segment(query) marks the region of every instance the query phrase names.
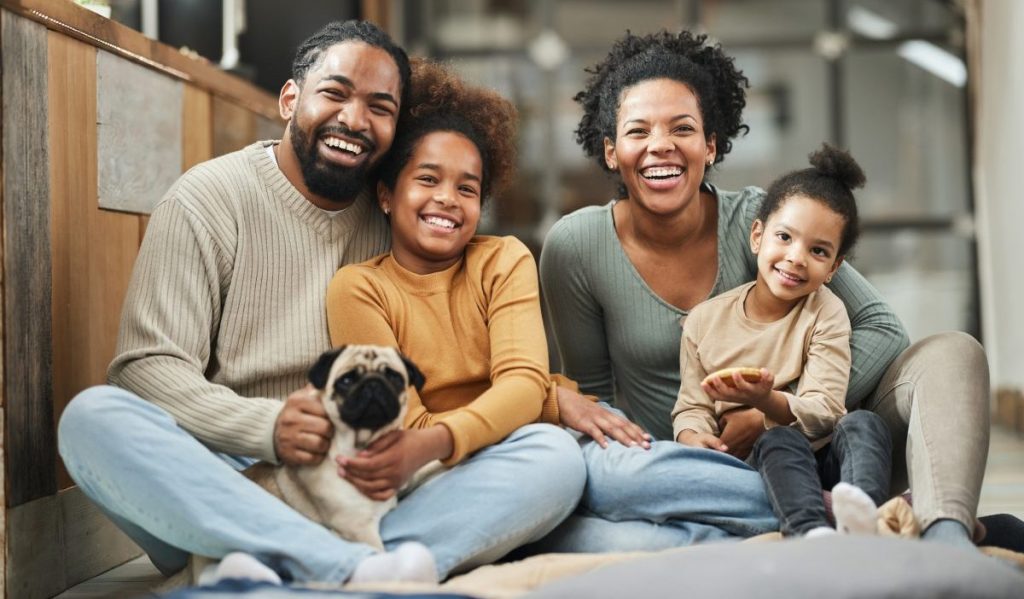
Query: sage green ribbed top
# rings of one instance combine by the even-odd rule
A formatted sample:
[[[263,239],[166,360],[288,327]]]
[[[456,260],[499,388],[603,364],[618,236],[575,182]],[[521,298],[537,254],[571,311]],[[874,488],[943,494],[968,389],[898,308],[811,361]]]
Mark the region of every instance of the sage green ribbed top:
[[[611,202],[605,205],[585,207],[560,219],[550,231],[543,247],[540,263],[541,286],[565,375],[579,382],[580,389],[618,407],[658,439],[672,439],[671,411],[679,390],[680,321],[688,314],[657,297],[626,256],[616,233]],[[903,326],[876,290],[848,264],[843,263],[829,287],[846,305],[852,327],[851,346],[853,363],[846,403],[851,410],[873,391],[891,360],[909,345]],[[749,231],[765,192],[752,186],[733,193],[709,187],[718,199],[718,271],[711,297],[755,279],[757,261],[749,248]]]
[[[133,273],[124,306],[116,354],[107,374],[110,382],[133,392],[167,410],[181,426],[216,451],[275,461],[272,431],[284,397],[306,384],[306,373],[320,353],[330,348],[325,303],[327,285],[341,265],[362,262],[389,249],[389,231],[386,220],[366,192],[342,212],[323,211],[306,200],[282,173],[265,147],[278,142],[266,141],[198,165],[179,178],[153,211]]]

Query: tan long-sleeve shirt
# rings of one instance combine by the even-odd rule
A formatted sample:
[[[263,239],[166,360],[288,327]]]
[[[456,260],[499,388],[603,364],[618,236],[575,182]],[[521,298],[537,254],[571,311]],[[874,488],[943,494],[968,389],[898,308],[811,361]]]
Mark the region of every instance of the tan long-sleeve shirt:
[[[850,371],[850,324],[844,304],[825,286],[806,297],[781,319],[768,323],[757,322],[747,317],[743,307],[744,300],[754,283],[748,283],[704,302],[694,308],[682,323],[683,331],[680,353],[681,386],[672,414],[674,439],[684,429],[718,435],[717,417],[738,405],[725,402],[712,402],[699,385],[710,372],[729,367],[766,368],[775,375],[775,389],[784,391],[796,420],[792,425],[798,427],[817,449],[828,441],[838,418],[846,413],[844,402]],[[766,417],[766,427],[778,425]],[[796,382],[795,392],[787,390]]]

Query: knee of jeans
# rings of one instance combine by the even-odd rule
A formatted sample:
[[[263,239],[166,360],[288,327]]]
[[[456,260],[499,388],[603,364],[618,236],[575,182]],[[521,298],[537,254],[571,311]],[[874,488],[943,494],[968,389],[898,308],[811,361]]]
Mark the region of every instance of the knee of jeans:
[[[581,493],[586,479],[586,468],[582,452],[577,441],[563,429],[549,424],[531,424],[520,428],[514,434],[516,444],[527,449],[533,461],[544,468],[538,468],[538,472],[548,472],[557,477],[570,489],[577,485]]]
[[[754,456],[759,455],[770,449],[789,448],[811,451],[810,441],[796,428],[787,426],[776,426],[765,431],[754,444],[753,450]]]
[[[891,448],[891,435],[884,419],[876,413],[865,410],[855,410],[842,417],[836,425],[836,436],[843,435],[850,437],[855,437],[863,441]]]
[[[76,395],[63,411],[58,426],[58,448],[61,456],[66,458],[82,440],[85,435],[92,439],[107,437],[107,432],[113,433],[127,425],[114,416],[117,407],[131,401],[141,401],[129,392],[116,387],[103,385],[89,388]]]

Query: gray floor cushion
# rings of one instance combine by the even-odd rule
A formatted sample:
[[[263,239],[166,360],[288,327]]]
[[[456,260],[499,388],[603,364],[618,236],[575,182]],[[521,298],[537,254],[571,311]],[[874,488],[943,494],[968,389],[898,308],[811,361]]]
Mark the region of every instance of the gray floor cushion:
[[[768,597],[821,597],[827,599],[879,598],[1024,598],[1024,573],[1002,561],[979,553],[927,542],[893,538],[836,536],[762,543],[711,545],[683,554],[666,554],[608,566],[587,574],[554,582],[526,596],[532,599],[575,597],[595,598],[612,597],[623,599],[662,597],[709,598],[714,599]]]

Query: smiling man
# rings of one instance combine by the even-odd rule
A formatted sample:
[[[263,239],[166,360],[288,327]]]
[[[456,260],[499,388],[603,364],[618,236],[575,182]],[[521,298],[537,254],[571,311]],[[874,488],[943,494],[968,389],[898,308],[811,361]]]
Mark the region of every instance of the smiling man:
[[[258,461],[299,465],[322,462],[333,430],[305,374],[321,353],[330,347],[325,308],[326,287],[338,268],[388,251],[388,223],[366,190],[369,175],[391,146],[410,83],[409,58],[381,30],[363,21],[333,22],[301,44],[279,98],[280,114],[288,123],[281,141],[264,141],[196,166],[174,184],[152,213],[125,302],[117,351],[107,374],[111,385],[87,389],[70,403],[59,424],[59,450],[75,482],[145,551],[164,574],[182,569],[192,553],[221,560],[217,576],[324,582],[391,580],[431,581],[497,558],[517,545],[543,535],[571,510],[582,491],[584,467],[571,438],[537,435],[478,454],[403,498],[381,524],[386,553],[339,539],[322,526],[309,521],[237,472]],[[554,490],[539,483],[543,468],[562,474]]]

